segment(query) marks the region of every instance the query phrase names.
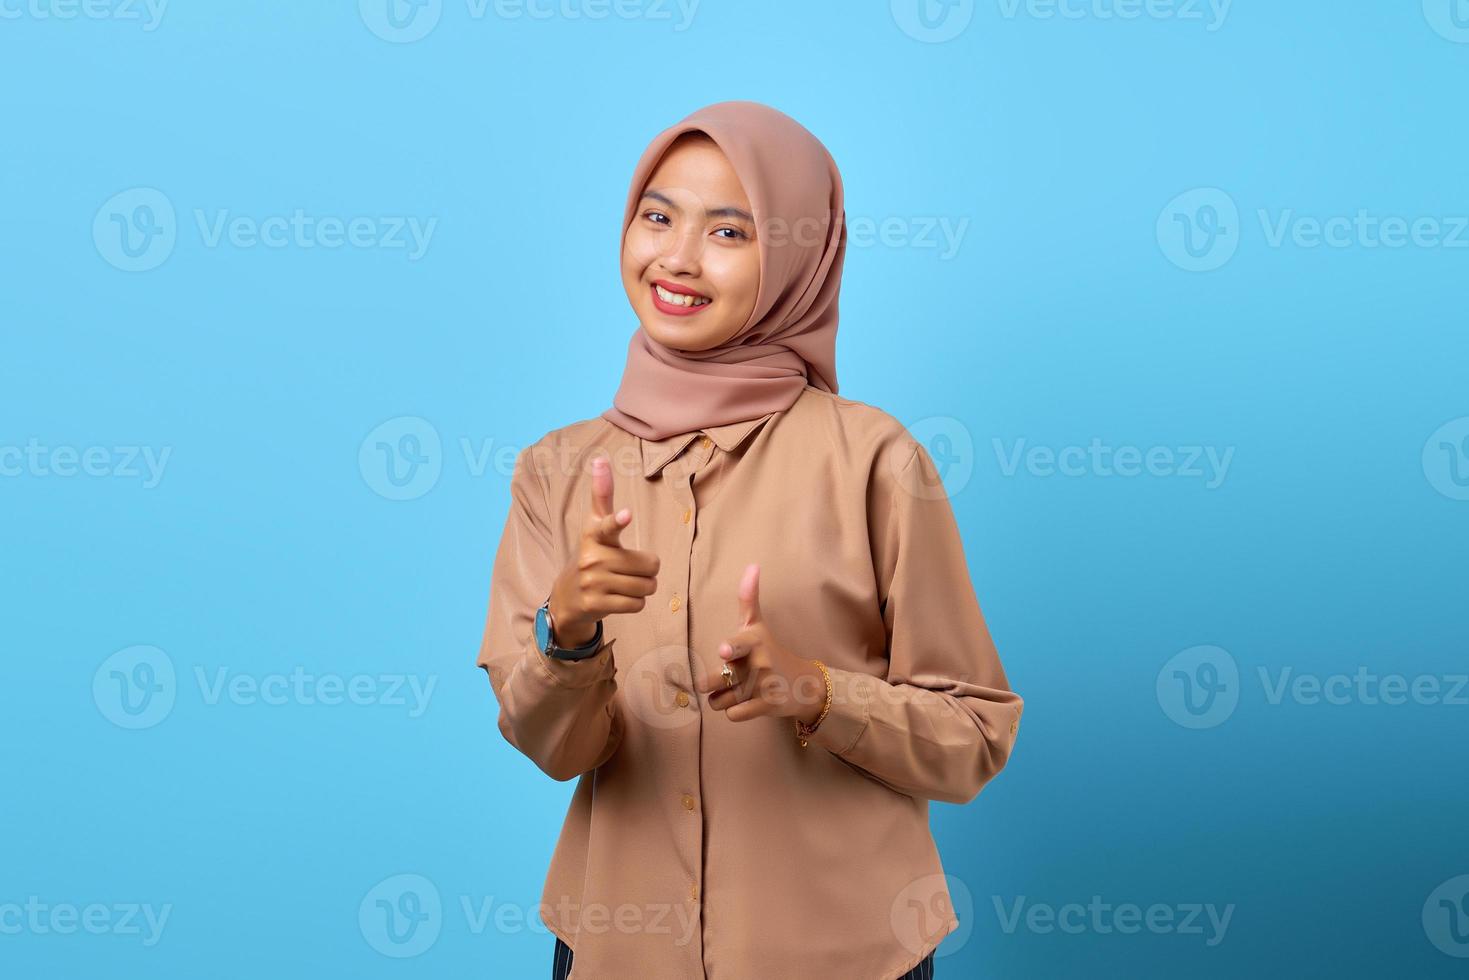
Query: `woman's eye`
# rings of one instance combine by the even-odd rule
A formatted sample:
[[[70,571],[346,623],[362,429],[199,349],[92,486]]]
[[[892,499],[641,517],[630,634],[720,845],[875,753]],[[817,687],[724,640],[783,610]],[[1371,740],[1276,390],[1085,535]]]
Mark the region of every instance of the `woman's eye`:
[[[651,211],[645,214],[645,217],[658,223],[662,223],[667,222],[668,219],[661,212]],[[663,219],[662,221],[658,221],[658,219]]]
[[[733,239],[747,239],[748,237],[742,230],[735,228],[725,227],[716,229],[716,234],[723,232],[728,232],[732,233],[729,237]]]

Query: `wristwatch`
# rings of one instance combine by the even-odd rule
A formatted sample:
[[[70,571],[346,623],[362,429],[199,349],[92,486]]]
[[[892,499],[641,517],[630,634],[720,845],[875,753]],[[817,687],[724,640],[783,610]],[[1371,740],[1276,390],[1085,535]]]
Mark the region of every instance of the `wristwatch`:
[[[584,645],[570,648],[558,646],[553,639],[553,619],[549,611],[549,597],[537,610],[535,618],[535,635],[537,645],[544,655],[563,660],[572,661],[585,660],[595,655],[602,646],[603,636],[603,627],[601,619],[597,621],[594,636]]]

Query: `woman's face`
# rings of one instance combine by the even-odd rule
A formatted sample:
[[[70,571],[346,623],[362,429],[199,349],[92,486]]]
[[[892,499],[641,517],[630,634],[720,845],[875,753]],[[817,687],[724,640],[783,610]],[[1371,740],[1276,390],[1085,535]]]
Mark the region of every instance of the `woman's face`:
[[[732,166],[714,141],[698,133],[676,138],[649,177],[623,241],[621,266],[624,288],[643,328],[658,342],[670,348],[693,351],[714,348],[734,336],[747,323],[755,305],[760,277],[759,249],[751,205]]]

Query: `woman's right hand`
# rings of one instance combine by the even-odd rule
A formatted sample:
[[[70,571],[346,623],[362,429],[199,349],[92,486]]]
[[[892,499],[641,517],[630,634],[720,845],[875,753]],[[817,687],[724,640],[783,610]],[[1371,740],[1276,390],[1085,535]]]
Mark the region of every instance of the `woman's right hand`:
[[[592,506],[584,524],[577,553],[554,581],[549,609],[554,623],[553,638],[559,647],[577,647],[590,641],[596,632],[596,625],[606,614],[639,612],[645,605],[645,597],[656,592],[660,560],[655,553],[622,547],[618,537],[633,516],[628,508],[612,513],[613,484],[609,461],[604,455],[592,459]]]

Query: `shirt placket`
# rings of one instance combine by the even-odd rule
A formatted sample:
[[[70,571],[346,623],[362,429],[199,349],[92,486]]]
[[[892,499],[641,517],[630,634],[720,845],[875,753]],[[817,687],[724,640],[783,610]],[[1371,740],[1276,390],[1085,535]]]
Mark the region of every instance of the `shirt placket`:
[[[688,817],[687,832],[679,835],[687,878],[686,900],[690,903],[690,916],[698,916],[701,910],[703,837],[704,833],[701,800],[700,743],[702,722],[700,703],[695,695],[693,655],[689,613],[693,541],[697,524],[697,505],[693,487],[695,475],[708,462],[714,447],[708,435],[700,435],[668,469],[668,483],[677,511],[677,528],[674,547],[675,567],[671,569],[674,586],[667,605],[670,618],[669,633],[687,652],[687,663],[670,677],[674,701],[679,707],[693,712],[688,727],[679,726],[676,731],[689,733],[681,754],[683,762],[679,768],[679,805],[684,815]]]

